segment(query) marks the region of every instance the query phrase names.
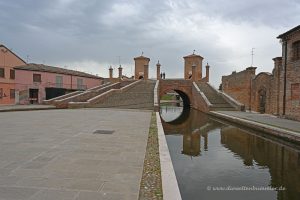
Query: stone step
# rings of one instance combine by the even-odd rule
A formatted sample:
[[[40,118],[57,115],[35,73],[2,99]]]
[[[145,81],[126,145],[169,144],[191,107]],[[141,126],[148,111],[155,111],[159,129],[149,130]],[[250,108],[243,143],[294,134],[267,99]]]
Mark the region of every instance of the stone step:
[[[118,92],[113,94],[105,99],[104,102],[98,104],[92,105],[92,107],[111,108],[122,108],[143,109],[153,109],[154,99],[154,93],[155,81],[143,81],[126,90],[120,93]]]
[[[198,85],[199,89],[203,92],[209,101],[212,105],[212,109],[215,110],[235,110],[235,108],[234,108],[216,91],[212,88],[206,83],[198,83]]]

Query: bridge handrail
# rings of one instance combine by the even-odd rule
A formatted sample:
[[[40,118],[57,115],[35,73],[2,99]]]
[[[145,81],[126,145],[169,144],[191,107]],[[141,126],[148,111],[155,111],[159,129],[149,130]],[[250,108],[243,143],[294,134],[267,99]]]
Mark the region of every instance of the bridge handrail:
[[[199,93],[204,100],[205,102],[208,106],[208,107],[212,106],[212,105],[203,92],[199,89],[198,85],[194,82],[193,83],[193,84],[198,93]]]
[[[68,97],[83,93],[84,92],[86,91],[75,91],[70,93],[69,93],[53,98],[47,100],[43,100],[43,103],[46,104],[50,104],[57,100],[63,99]]]
[[[209,83],[208,82],[208,86],[212,88],[214,90],[219,94],[224,97],[227,102],[234,107],[239,110],[244,111],[245,109],[245,105],[241,103],[235,99],[233,98],[229,95],[224,92],[222,92],[218,90],[213,86]]]
[[[101,101],[108,97],[109,96],[117,92],[122,92],[126,91],[135,85],[141,82],[143,80],[141,79],[137,81],[135,81],[119,89],[111,89],[99,95],[92,98],[87,101],[89,104],[93,104],[99,101]]]
[[[88,90],[86,91],[85,91],[82,93],[77,94],[73,96],[68,97],[63,99],[57,100],[54,102],[57,103],[70,102],[75,100],[75,99],[80,97],[81,96],[88,94],[92,92],[93,92],[95,91]],[[100,92],[101,90],[104,91],[107,89],[108,89],[117,85],[121,83],[119,82],[116,83],[107,85],[108,86],[103,87],[100,89],[99,89],[96,91],[94,92]]]
[[[158,92],[160,91],[158,91],[159,85],[159,80],[157,80],[154,88],[154,110],[157,111],[159,110],[159,102],[158,98],[159,96]]]

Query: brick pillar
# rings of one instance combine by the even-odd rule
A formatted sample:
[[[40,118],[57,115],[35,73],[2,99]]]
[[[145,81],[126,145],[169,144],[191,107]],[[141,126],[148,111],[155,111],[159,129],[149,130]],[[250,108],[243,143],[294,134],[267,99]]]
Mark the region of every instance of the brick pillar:
[[[210,67],[207,62],[206,69],[206,82],[209,82],[209,69]]]
[[[160,80],[161,78],[160,74],[160,70],[161,64],[160,66],[159,60],[157,64],[156,63],[157,69],[157,80]]]
[[[143,55],[135,58],[134,57],[135,65],[135,78],[136,80],[142,78],[146,79],[146,78],[148,78],[148,75],[149,71],[148,73],[148,68],[150,60],[149,58],[145,57]],[[147,74],[147,76],[147,77],[144,76],[146,76],[145,74]],[[147,67],[144,66],[147,65]],[[146,71],[144,70],[147,69]]]
[[[123,67],[122,69],[121,64],[118,69],[119,75],[119,79],[122,79],[122,71]]]
[[[149,66],[150,65],[144,65],[144,80],[148,80],[148,76],[149,70],[148,72]]]
[[[113,69],[110,65],[109,72],[109,78],[112,79],[113,77]]]
[[[197,74],[196,67],[197,67],[195,63],[193,63],[192,68],[192,81],[197,81]]]

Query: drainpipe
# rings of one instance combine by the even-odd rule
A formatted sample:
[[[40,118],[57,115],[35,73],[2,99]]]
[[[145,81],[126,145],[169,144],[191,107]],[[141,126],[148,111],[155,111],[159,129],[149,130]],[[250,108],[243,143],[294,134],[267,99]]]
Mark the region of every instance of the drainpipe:
[[[285,52],[284,61],[284,87],[283,102],[283,115],[285,115],[286,111],[286,90],[287,74],[287,41],[286,39],[284,43],[285,47],[284,52]]]

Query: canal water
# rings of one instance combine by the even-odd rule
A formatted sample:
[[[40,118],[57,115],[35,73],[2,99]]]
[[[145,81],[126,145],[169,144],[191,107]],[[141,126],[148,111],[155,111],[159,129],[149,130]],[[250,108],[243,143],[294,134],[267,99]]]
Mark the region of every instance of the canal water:
[[[208,200],[219,199],[224,200],[228,199],[233,200],[258,200],[262,199],[269,200],[300,200],[300,147],[278,140],[273,140],[262,134],[231,125],[210,117],[198,111],[192,109],[183,111],[182,107],[164,106],[160,110],[164,129],[171,157],[183,200]]]

